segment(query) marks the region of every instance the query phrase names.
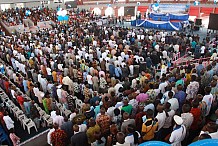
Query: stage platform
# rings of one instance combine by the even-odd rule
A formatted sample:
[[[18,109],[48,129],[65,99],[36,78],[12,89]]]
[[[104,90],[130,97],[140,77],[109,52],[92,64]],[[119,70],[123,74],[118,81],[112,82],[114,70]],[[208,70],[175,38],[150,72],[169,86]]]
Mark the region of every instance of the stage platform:
[[[169,21],[162,21],[146,20],[135,20],[131,21],[131,26],[141,27],[148,28],[158,29],[169,30],[174,31],[174,30],[178,31],[182,29],[182,25],[181,22]]]
[[[149,17],[151,19],[147,19],[143,20],[139,19],[131,21],[131,26],[141,27],[157,29],[160,29],[174,31],[178,31],[182,29],[182,23],[188,23],[189,14],[169,14],[155,13],[151,13]]]

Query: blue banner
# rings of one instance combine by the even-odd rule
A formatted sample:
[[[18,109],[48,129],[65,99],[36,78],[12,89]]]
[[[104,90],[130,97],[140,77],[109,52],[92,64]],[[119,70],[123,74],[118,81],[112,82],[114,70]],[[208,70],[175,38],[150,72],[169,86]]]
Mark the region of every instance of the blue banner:
[[[171,12],[178,13],[187,13],[188,11],[189,7],[190,6],[186,5],[178,4],[180,5],[176,4],[159,4],[158,8],[158,12],[161,13],[173,13]]]

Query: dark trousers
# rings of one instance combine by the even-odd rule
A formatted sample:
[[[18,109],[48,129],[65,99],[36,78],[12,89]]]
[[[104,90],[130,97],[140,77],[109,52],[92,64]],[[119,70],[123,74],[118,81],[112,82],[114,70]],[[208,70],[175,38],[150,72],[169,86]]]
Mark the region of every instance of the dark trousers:
[[[187,144],[193,143],[191,142],[195,139],[194,138],[198,136],[200,132],[200,130],[190,130],[189,133],[189,135],[187,139]]]

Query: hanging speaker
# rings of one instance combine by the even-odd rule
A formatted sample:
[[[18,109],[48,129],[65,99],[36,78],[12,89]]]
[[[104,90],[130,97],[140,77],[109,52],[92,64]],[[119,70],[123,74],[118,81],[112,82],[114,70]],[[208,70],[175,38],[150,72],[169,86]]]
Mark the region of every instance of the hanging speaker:
[[[197,19],[196,18],[195,25],[202,25],[202,19]]]

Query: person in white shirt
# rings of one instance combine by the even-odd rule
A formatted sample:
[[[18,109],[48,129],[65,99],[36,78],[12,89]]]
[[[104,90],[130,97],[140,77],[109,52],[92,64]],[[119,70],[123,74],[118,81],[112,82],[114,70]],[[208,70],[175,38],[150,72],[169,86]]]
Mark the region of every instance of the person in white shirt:
[[[15,93],[16,88],[17,87],[13,86],[11,88],[11,94],[14,99],[16,99],[16,95],[15,97],[16,93],[16,91]]]
[[[134,66],[132,65],[129,66],[130,74],[131,75],[135,74],[134,73]]]
[[[61,90],[62,85],[57,86],[58,90],[57,88],[57,94],[59,101],[60,102],[61,102],[62,94],[62,88]]]
[[[53,120],[57,115],[56,116],[56,111],[51,111],[50,116]]]
[[[177,115],[176,114],[173,118],[175,122],[175,125],[173,129],[173,132],[172,132],[170,137],[169,140],[171,144],[171,146],[182,146],[181,143],[184,139],[186,135],[186,128],[183,124],[183,121],[181,117]]]
[[[168,94],[169,98],[168,102],[171,104],[170,110],[171,109],[175,111],[177,111],[179,108],[179,104],[178,99],[173,97],[173,93],[171,90]]]
[[[182,112],[181,117],[183,120],[183,124],[186,128],[187,130],[187,134],[188,132],[188,131],[193,122],[194,118],[192,113],[190,113],[191,107],[189,104],[185,104],[182,106],[182,110],[183,114]]]
[[[90,87],[92,88],[93,86],[92,76],[89,71],[88,74],[86,78],[87,78],[87,81]]]
[[[218,139],[218,133],[217,124],[214,122],[209,122],[208,124],[203,127],[201,133],[200,131],[199,140],[200,138],[203,134],[206,134],[210,136],[212,140],[213,139]]]
[[[47,67],[46,68],[47,74],[49,79],[53,78],[52,77],[52,75],[51,68]]]
[[[164,109],[166,113],[166,119],[164,124],[163,129],[161,136],[163,138],[165,138],[169,133],[170,135],[170,132],[172,124],[172,119],[175,114],[175,111],[171,109],[170,110],[171,104],[167,102],[164,106],[165,109]]]
[[[47,135],[47,143],[51,146],[52,146],[51,139],[51,134],[56,130],[53,128],[51,129],[50,130]]]
[[[63,64],[58,64],[58,69],[62,71],[63,71]]]
[[[117,56],[116,59],[114,62],[114,64],[115,66],[120,65],[118,58]]]
[[[14,129],[14,122],[11,118],[10,116],[9,118],[8,112],[5,112],[5,116],[3,116],[3,119],[8,130],[12,129],[13,127]]]
[[[163,129],[163,127],[165,123],[167,116],[166,111],[165,113],[163,104],[159,104],[158,103],[157,108],[158,113],[157,116],[154,118],[157,119],[158,123],[157,135],[157,139],[160,140],[161,138],[162,133]]]
[[[209,87],[205,87],[205,96],[204,96],[202,101],[206,103],[207,107],[207,108],[205,116],[208,116],[210,112],[211,106],[214,99],[213,100],[213,95],[209,92],[211,92],[211,87],[207,86]]]
[[[205,46],[203,46],[200,48],[201,55],[202,57],[205,53]]]
[[[64,122],[64,117],[60,115],[60,112],[58,111],[56,111],[56,115],[53,119],[53,125],[55,123],[59,125],[60,128]]]
[[[159,88],[161,92],[161,93],[165,93],[165,86],[166,88],[168,84],[166,80],[165,82],[165,78],[162,78],[161,81],[160,85],[159,83]]]
[[[132,146],[138,146],[139,142],[139,140],[141,137],[140,133],[137,131],[136,132],[133,125],[128,125],[126,129],[127,133],[128,133],[126,137],[125,138],[125,143],[130,144]]]
[[[166,113],[166,117],[167,115],[163,128],[167,129],[171,127],[172,125],[173,116],[175,115],[175,111],[171,109],[170,110],[171,105],[168,101],[164,106],[165,109],[164,110]]]
[[[115,143],[117,144],[112,146],[130,146],[130,144],[125,143],[125,134],[122,132],[118,132],[116,136],[117,142]]]
[[[41,79],[40,83],[44,93],[48,92],[47,91],[47,85],[48,83],[46,79],[47,78],[41,77]]]

